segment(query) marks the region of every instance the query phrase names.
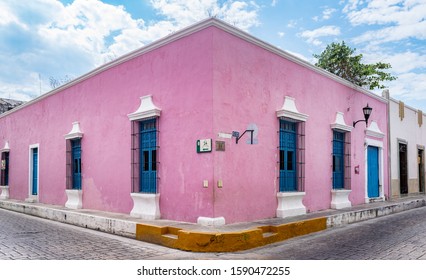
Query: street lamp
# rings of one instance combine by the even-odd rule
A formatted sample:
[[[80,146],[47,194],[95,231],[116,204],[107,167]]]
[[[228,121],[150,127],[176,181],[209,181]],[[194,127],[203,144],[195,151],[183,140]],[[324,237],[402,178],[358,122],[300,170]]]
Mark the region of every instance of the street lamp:
[[[366,122],[366,126],[367,126],[369,117],[370,117],[372,110],[372,109],[367,103],[367,106],[363,108],[364,120],[359,120],[355,122],[353,122],[353,127],[355,127],[356,123],[361,122]]]

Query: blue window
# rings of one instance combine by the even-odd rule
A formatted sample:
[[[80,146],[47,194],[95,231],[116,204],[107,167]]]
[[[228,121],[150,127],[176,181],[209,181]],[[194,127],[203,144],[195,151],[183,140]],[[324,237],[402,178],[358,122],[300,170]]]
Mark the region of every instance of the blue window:
[[[81,189],[81,139],[74,139],[76,140],[71,140],[72,158],[72,188],[75,189]]]
[[[345,182],[344,177],[344,173],[345,168],[344,164],[345,138],[345,133],[343,132],[333,131],[333,188],[336,189],[342,189],[345,187],[344,182]]]
[[[279,179],[279,184],[280,192],[291,191],[297,191],[298,187],[297,172],[296,164],[297,142],[297,123],[291,122],[284,120],[280,120],[280,128],[279,163],[280,174]]]
[[[3,186],[7,186],[9,183],[9,152],[3,152],[1,155],[1,185]]]
[[[157,122],[155,118],[154,119],[150,119],[139,122],[139,152],[140,164],[139,168],[140,176],[139,191],[146,193],[157,193]]]
[[[38,195],[38,165],[39,167],[38,159],[38,148],[33,148],[32,151],[32,171],[31,175],[32,177],[31,184],[32,182],[31,190],[31,194],[34,195]]]
[[[80,137],[75,139],[68,139],[66,142],[66,189],[75,189],[80,190],[82,187],[82,177],[81,173],[82,169],[81,156],[82,151],[81,148],[81,141]]]

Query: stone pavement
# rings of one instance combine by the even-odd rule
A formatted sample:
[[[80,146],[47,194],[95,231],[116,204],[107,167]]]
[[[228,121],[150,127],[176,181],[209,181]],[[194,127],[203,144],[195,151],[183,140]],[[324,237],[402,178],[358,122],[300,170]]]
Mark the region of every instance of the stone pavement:
[[[330,228],[367,220],[415,208],[426,206],[426,198],[423,194],[384,202],[375,202],[338,210],[326,210],[288,218],[274,218],[250,222],[231,224],[220,226],[204,226],[197,224],[166,220],[157,220],[151,221],[143,220],[124,214],[104,212],[86,209],[69,209],[61,206],[49,205],[38,203],[30,203],[14,200],[0,200],[0,208],[6,209],[47,219],[144,241],[186,251],[201,252],[229,252],[249,249],[285,240],[290,238],[324,230]]]

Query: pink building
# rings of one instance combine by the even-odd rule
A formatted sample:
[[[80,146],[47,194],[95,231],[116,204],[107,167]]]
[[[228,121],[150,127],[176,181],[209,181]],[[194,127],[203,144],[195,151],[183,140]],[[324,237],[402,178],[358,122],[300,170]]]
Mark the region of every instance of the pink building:
[[[2,159],[2,198],[131,214],[142,219],[167,219],[208,224],[221,224],[275,217],[287,217],[330,208],[342,208],[386,199],[389,194],[388,185],[387,100],[370,93],[216,19],[208,19],[124,56],[38,98],[0,116],[0,144]],[[373,109],[367,126],[362,122],[353,127],[353,122],[364,118],[362,109],[368,104]]]

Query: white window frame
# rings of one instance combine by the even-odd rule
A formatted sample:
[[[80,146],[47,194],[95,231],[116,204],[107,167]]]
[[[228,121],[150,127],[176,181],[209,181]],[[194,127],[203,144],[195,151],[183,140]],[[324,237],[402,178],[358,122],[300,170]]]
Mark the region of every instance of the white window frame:
[[[40,162],[40,145],[38,142],[37,144],[33,144],[29,145],[29,171],[28,176],[29,174],[28,185],[28,198],[25,200],[28,202],[37,202],[39,201],[40,191]],[[33,179],[33,150],[36,149],[37,147],[38,153],[37,176],[37,195],[32,195]]]

